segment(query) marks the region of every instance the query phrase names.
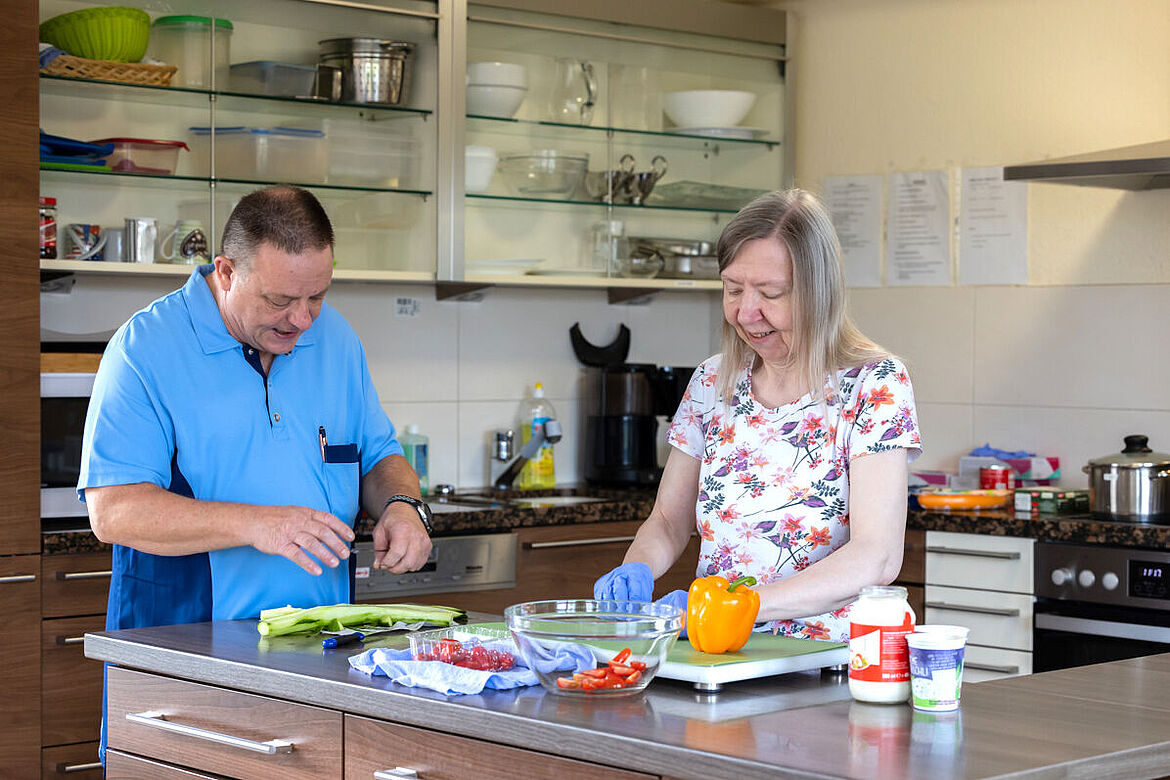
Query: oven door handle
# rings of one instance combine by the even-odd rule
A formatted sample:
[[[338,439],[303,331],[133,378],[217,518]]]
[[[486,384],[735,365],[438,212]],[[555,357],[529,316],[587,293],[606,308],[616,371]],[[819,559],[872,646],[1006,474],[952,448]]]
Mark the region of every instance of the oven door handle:
[[[1071,633],[1101,635],[1118,638],[1170,644],[1170,628],[1165,627],[1097,620],[1044,613],[1036,613],[1035,618],[1035,627],[1039,629],[1057,630]]]

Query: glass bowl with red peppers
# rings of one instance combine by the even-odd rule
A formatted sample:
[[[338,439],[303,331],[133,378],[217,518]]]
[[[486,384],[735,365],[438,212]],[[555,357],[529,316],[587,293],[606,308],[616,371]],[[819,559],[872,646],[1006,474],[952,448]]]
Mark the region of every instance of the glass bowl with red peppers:
[[[515,664],[515,648],[509,631],[492,627],[470,625],[411,633],[409,637],[412,661],[438,661],[476,670],[499,672],[511,670]]]
[[[544,689],[558,695],[581,696],[622,696],[641,692],[654,677],[677,638],[683,625],[683,610],[672,606],[647,602],[580,600],[551,600],[516,604],[505,609],[505,620],[524,663],[534,671]],[[577,671],[564,671],[564,665],[555,661],[571,655],[578,657],[592,657],[593,664]]]

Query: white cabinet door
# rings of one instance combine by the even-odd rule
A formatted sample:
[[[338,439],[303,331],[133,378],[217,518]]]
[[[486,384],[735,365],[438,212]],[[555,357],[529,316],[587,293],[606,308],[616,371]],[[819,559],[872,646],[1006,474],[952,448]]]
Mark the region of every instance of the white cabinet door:
[[[1033,539],[928,531],[927,536],[925,577],[927,585],[940,585],[1024,594],[1033,594]]]
[[[968,643],[1028,651],[1032,651],[1033,596],[927,585],[925,624],[961,625],[969,628]]]

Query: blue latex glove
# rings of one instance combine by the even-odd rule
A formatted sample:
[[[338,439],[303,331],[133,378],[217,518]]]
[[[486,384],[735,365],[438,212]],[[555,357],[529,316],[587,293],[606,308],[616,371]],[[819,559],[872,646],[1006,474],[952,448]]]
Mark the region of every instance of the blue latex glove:
[[[618,566],[597,580],[594,585],[594,598],[600,600],[624,600],[649,602],[652,598],[654,579],[648,564],[638,562],[632,562]]]
[[[686,617],[688,604],[688,591],[684,590],[675,590],[658,599],[655,603],[660,604],[664,604],[680,608],[683,612],[684,618]],[[680,638],[688,637],[685,624],[680,634]]]

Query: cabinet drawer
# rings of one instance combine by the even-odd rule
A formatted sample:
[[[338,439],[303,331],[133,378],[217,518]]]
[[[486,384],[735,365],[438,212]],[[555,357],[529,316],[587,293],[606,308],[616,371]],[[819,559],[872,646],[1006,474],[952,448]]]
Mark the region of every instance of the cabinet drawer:
[[[968,644],[974,644],[1028,651],[1032,650],[1033,597],[1023,595],[927,585],[926,589],[925,616],[924,623],[961,625],[969,629]]]
[[[340,777],[342,728],[340,712],[114,667],[109,668],[108,739],[109,747],[190,768],[239,779],[260,777],[315,778]],[[162,713],[162,719],[127,719],[142,714]]]
[[[964,654],[963,682],[972,682],[1031,674],[1032,668],[1032,654],[1028,652],[967,644]]]
[[[86,631],[100,631],[104,629],[105,616],[89,616],[78,618],[61,618],[42,621],[42,745],[51,746],[99,739],[100,732],[103,662],[84,657],[82,640]]]
[[[44,617],[62,617],[105,614],[110,583],[112,554],[107,552],[42,556],[42,603]]]
[[[101,780],[103,773],[98,754],[98,743],[96,741],[77,744],[46,748],[42,750],[42,778],[69,778],[73,780]]]
[[[107,777],[111,780],[150,780],[187,779],[218,780],[221,776],[198,772],[174,766],[165,763],[123,753],[107,748],[106,759]]]
[[[942,585],[1029,594],[1033,594],[1033,556],[1034,540],[1011,537],[1002,537],[929,531],[926,536],[926,549],[925,580],[928,585]]]
[[[355,716],[347,715],[345,719],[345,780],[370,780],[376,772],[400,767],[415,771],[426,780],[458,780],[473,777],[477,780],[536,780],[546,778],[571,778],[575,780],[647,780],[653,776],[532,751]]]

